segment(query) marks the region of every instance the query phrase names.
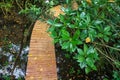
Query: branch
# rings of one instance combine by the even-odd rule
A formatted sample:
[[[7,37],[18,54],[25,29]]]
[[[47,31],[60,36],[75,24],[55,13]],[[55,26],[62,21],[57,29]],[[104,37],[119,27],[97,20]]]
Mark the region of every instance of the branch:
[[[114,60],[102,52],[100,49],[96,48],[100,53],[109,59],[114,62],[116,60]]]
[[[109,46],[109,45],[97,43],[96,42],[92,42],[93,44],[97,44],[98,45],[107,47],[115,50],[120,51],[120,49]]]
[[[17,0],[15,0],[17,5],[18,5],[21,10],[23,9],[20,5]]]
[[[11,71],[11,80],[13,78],[13,74],[17,64],[17,62],[22,52],[23,47],[24,43],[23,41],[24,39],[24,34],[25,28],[23,28],[22,33],[23,31],[21,42],[20,48],[19,52],[16,57],[15,60],[13,67],[13,69]],[[21,26],[23,26],[22,24]]]

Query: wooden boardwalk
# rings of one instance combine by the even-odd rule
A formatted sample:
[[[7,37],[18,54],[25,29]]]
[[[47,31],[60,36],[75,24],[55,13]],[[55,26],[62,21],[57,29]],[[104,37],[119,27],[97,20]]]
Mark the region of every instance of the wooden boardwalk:
[[[48,27],[48,26],[45,22],[37,21],[36,21],[32,34],[30,44],[30,51],[28,57],[28,61],[26,75],[26,80],[57,80],[56,62],[55,55],[54,46],[52,42],[52,40],[49,36],[49,35],[46,31]]]
[[[37,22],[35,23],[31,38],[30,45],[30,51],[28,57],[28,61],[26,75],[26,80],[57,80],[57,76],[56,63],[55,55],[54,46],[52,43],[52,39],[50,38],[48,33],[45,31],[48,29],[49,25],[48,25],[44,22],[39,21],[35,21]],[[58,17],[59,14],[63,14],[65,13],[61,10],[62,6],[60,5],[57,6],[52,8],[51,7],[50,11],[53,15],[54,17]],[[78,9],[78,4],[75,2],[73,2],[73,6],[72,6],[74,10]]]

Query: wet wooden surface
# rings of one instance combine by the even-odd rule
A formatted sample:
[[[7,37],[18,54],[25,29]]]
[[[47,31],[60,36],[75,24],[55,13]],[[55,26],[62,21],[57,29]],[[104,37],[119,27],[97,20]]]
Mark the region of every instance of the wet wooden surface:
[[[52,42],[52,40],[49,35],[46,31],[48,27],[48,26],[45,22],[37,21],[35,22],[37,23],[35,23],[31,38],[30,45],[30,49],[28,57],[27,69],[26,74],[26,80],[57,80],[56,62],[55,55],[54,46]]]
[[[35,25],[34,26],[34,27],[31,38],[30,45],[30,51],[28,57],[28,61],[26,75],[26,80],[57,80],[56,62],[55,55],[54,46],[52,42],[52,40],[49,35],[46,31],[48,29],[49,25],[48,26],[45,22],[37,21]],[[62,6],[61,5],[57,5],[59,6],[56,6],[50,9],[50,13],[52,13],[54,17],[59,17],[59,14],[63,14],[64,16],[64,12],[61,10]],[[78,4],[75,2],[73,2],[73,6],[72,6],[74,10],[78,9]]]

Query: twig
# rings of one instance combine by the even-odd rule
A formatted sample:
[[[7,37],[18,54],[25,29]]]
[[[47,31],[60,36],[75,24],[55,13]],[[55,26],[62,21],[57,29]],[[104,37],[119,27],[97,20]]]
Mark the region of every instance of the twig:
[[[17,62],[22,52],[23,47],[24,43],[23,44],[24,36],[24,31],[26,29],[22,29],[24,30],[22,32],[23,32],[21,42],[20,48],[19,52],[16,57],[15,60],[13,67],[13,69],[11,71],[11,76],[13,76],[14,71],[17,64]]]
[[[3,12],[4,16],[6,15],[3,9],[4,8],[1,8],[2,12]]]
[[[109,59],[114,62],[116,60],[114,60],[102,52],[100,49],[96,48],[100,53]]]
[[[17,5],[18,5],[21,10],[23,9],[20,5],[17,0],[15,0]]]
[[[19,52],[16,57],[15,62],[13,66],[13,68],[11,72],[11,78],[12,78],[15,68],[17,64],[17,62],[22,52],[23,47],[24,43],[26,42],[24,34],[25,30],[25,29],[24,27],[22,33],[23,31],[23,33],[21,41],[21,44]],[[37,19],[33,22],[32,23],[29,28],[29,37],[31,33],[34,26],[33,26],[36,21],[38,18],[35,18]],[[22,24],[21,26],[23,26]],[[25,40],[25,42],[23,41]],[[24,21],[24,18],[23,19]]]
[[[120,49],[109,46],[105,44],[95,43],[97,42],[92,42],[93,44],[97,44],[98,45],[107,47],[115,50],[120,51]]]

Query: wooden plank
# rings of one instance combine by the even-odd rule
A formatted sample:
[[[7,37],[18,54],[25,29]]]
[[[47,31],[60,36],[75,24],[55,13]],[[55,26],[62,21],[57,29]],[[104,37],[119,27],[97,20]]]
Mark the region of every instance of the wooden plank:
[[[55,55],[54,46],[52,42],[52,40],[49,36],[49,35],[46,31],[48,27],[48,26],[45,22],[37,21],[35,24],[32,34],[31,39],[30,45],[30,49],[28,57],[27,69],[26,74],[26,80],[57,80],[56,62]]]

